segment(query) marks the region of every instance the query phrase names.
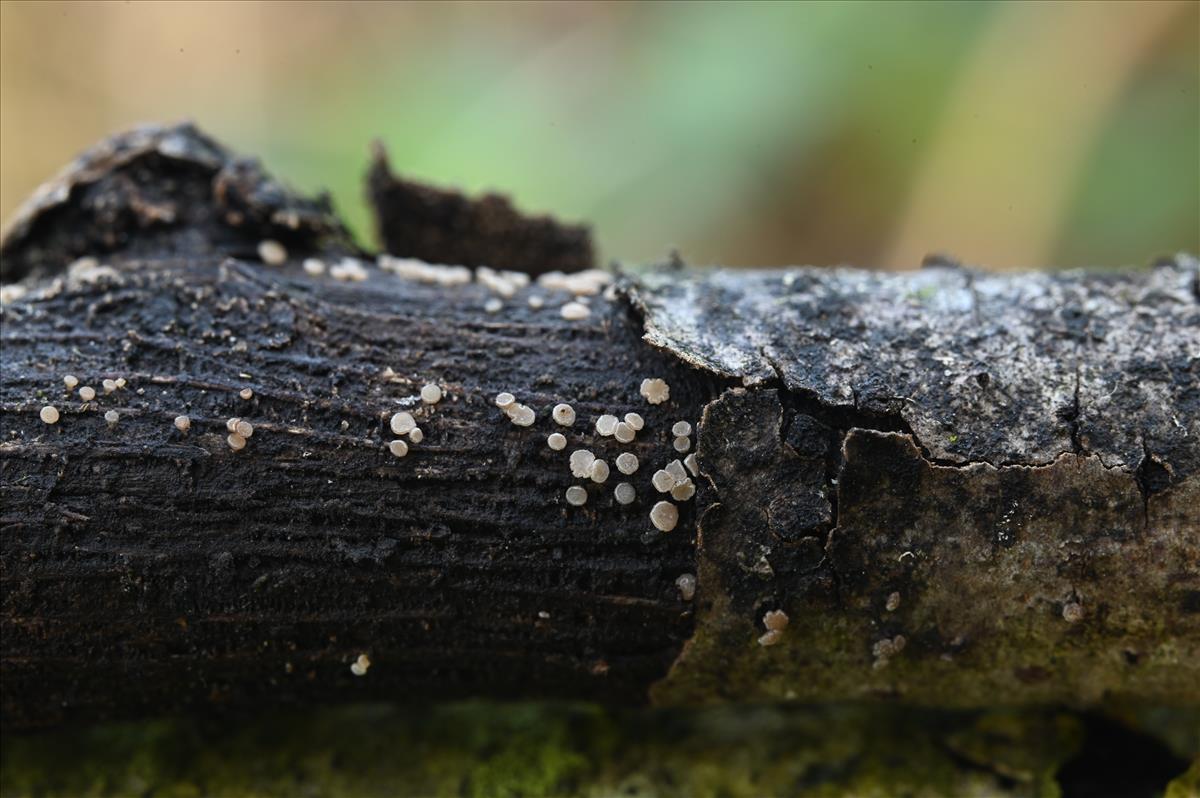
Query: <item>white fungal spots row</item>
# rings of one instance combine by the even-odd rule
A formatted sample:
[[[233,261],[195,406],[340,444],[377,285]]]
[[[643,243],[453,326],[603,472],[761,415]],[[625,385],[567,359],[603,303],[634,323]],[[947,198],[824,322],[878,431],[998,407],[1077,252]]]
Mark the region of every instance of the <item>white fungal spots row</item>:
[[[330,276],[337,280],[347,282],[362,282],[367,280],[369,275],[361,262],[354,258],[348,257],[344,257],[337,263],[332,265],[329,269]]]
[[[367,654],[363,653],[357,657],[354,663],[351,664],[350,669],[353,674],[360,677],[366,675],[371,665],[371,660]]]
[[[773,646],[779,642],[789,623],[789,618],[783,610],[770,610],[763,617],[763,621],[766,631],[758,640],[759,645],[765,647]]]
[[[669,399],[670,392],[668,384],[663,380],[659,378],[647,378],[642,380],[639,391],[646,401],[653,405],[661,404]]]
[[[472,280],[472,271],[464,266],[451,266],[426,263],[417,259],[399,258],[385,254],[380,254],[377,259],[377,264],[381,270],[395,274],[402,278],[426,284],[446,287],[469,284]]]
[[[528,286],[530,281],[529,275],[523,272],[507,271],[497,271],[485,266],[479,266],[475,272],[475,279],[491,291],[505,298],[510,298],[514,296],[517,290]]]
[[[612,282],[612,275],[608,272],[598,269],[589,269],[568,274],[558,271],[547,272],[539,276],[537,281],[540,286],[549,289],[566,291],[578,297],[583,296],[593,296],[599,294],[604,287]]]
[[[271,239],[267,239],[260,242],[257,247],[258,256],[265,264],[273,266],[281,266],[287,261],[288,255],[287,250],[283,244],[276,240]]]

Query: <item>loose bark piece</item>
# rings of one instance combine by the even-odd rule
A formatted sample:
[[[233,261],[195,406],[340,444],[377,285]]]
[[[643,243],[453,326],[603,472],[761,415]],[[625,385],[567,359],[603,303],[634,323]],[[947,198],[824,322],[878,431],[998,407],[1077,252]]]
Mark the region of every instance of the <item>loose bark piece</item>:
[[[551,271],[574,271],[593,267],[594,257],[589,227],[582,225],[566,225],[549,216],[526,216],[515,209],[507,197],[491,192],[473,200],[455,191],[439,189],[403,179],[392,174],[384,147],[377,143],[373,149],[373,160],[368,176],[368,195],[374,211],[378,235],[386,251],[395,256],[415,258],[433,263],[481,266],[524,272],[535,275]]]
[[[880,696],[947,705],[1130,701],[1200,704],[1200,454],[1200,317],[1194,260],[1183,257],[1146,274],[989,277],[947,268],[887,277],[854,270],[729,273],[667,269],[629,278],[572,322],[559,312],[570,293],[533,284],[500,298],[479,282],[444,287],[407,280],[362,262],[343,280],[306,271],[294,256],[278,267],[229,256],[223,212],[246,181],[175,181],[175,159],[150,158],[142,185],[163,185],[179,219],[170,242],[198,242],[186,257],[142,250],[133,238],[105,258],[110,268],[26,282],[26,297],[4,307],[0,387],[2,718],[13,726],[220,704],[465,695],[549,695],[624,700],[696,701],[755,698],[841,699]],[[87,189],[33,218],[11,251],[41,274],[62,272],[74,221],[87,216]],[[673,532],[653,530],[654,473],[678,457],[671,426],[691,422],[702,475]],[[587,448],[611,464],[622,450],[639,456],[633,504],[616,503],[613,485],[570,476],[569,454]],[[631,445],[595,433],[595,418],[635,411],[647,422]],[[401,459],[388,452],[391,414],[408,410],[425,433]],[[66,373],[93,387],[122,376],[128,386],[85,403],[62,385]],[[504,390],[537,414],[532,427],[516,426],[493,401]],[[329,260],[342,252],[340,236],[311,235],[299,248]],[[670,399],[651,405],[638,393],[643,378],[665,379]],[[253,424],[243,449],[230,448],[228,418]],[[552,422],[549,410],[564,401],[578,412],[574,428]],[[446,393],[437,405],[421,404],[418,391],[432,382]],[[676,581],[695,573],[696,596],[688,602]],[[568,485],[588,490],[583,507],[566,503]],[[562,452],[545,444],[551,431],[569,436]],[[38,417],[47,403],[61,412],[53,426]]]

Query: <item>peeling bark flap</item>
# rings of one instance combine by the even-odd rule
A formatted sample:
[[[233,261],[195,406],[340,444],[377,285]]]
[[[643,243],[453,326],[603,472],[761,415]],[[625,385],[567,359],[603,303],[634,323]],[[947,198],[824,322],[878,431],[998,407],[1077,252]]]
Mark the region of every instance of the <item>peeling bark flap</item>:
[[[1200,467],[1195,441],[1200,434],[1200,309],[1195,292],[1197,260],[1183,256],[1149,272],[1080,280],[1078,273],[991,275],[949,268],[887,274],[853,270],[651,272],[630,291],[645,314],[646,340],[689,362],[750,385],[778,381],[789,390],[831,406],[900,418],[933,461],[949,463],[1046,464],[1065,452],[1097,455],[1106,466],[1133,470],[1149,460],[1178,479]]]

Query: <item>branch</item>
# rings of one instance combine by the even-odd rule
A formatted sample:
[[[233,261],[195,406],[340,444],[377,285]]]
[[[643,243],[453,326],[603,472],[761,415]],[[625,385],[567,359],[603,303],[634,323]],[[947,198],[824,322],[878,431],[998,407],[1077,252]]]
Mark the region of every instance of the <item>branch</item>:
[[[474,695],[593,698],[617,702],[784,698],[827,700],[880,696],[950,706],[1061,701],[1200,702],[1200,446],[1200,325],[1195,262],[1183,257],[1145,274],[990,276],[944,267],[901,276],[852,271],[698,272],[668,267],[623,277],[568,320],[560,308],[609,278],[547,276],[527,286],[505,274],[461,284],[462,271],[384,259],[365,263],[326,206],[295,196],[186,126],[135,132],[140,154],[70,175],[59,201],[33,211],[4,242],[5,277],[25,275],[23,298],[4,306],[0,447],[3,720],[12,727],[219,705]],[[653,487],[654,473],[676,458],[674,422],[696,426],[695,497],[673,501]],[[425,434],[402,458],[389,452],[391,416],[406,409]],[[599,415],[640,413],[646,424],[630,444],[595,432]],[[572,477],[567,458],[574,449],[589,449],[611,466],[605,483]],[[533,426],[516,426],[493,400],[505,390],[536,412]],[[677,507],[679,523],[664,534],[651,522],[651,507],[666,499]],[[270,236],[286,245],[284,264],[260,263],[257,243]],[[664,379],[670,399],[653,405],[639,391],[644,378]],[[230,447],[230,417],[254,426],[242,449]],[[555,403],[571,403],[578,420],[567,429],[550,418]],[[98,390],[91,402],[63,385],[66,374]],[[625,451],[641,463],[628,477],[614,467]],[[618,481],[634,485],[632,504],[614,500]],[[444,391],[436,405],[420,401],[426,383]],[[570,485],[586,489],[586,505],[566,502]],[[570,442],[559,452],[545,442],[557,430]],[[57,424],[40,419],[44,405],[58,410]],[[126,383],[104,394],[104,378]]]

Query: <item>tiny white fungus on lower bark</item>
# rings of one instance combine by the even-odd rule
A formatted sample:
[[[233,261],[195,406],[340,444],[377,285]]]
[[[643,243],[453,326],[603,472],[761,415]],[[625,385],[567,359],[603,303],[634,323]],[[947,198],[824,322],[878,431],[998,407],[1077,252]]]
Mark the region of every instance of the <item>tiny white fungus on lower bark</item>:
[[[419,443],[423,441],[424,434],[422,429],[418,426],[412,429],[408,434],[409,440],[413,443]]]
[[[324,274],[326,270],[326,265],[322,260],[315,258],[308,258],[303,261],[303,269],[309,276],[319,276]]]
[[[248,388],[243,388],[239,393],[240,398],[244,400],[250,400],[254,394],[252,389]]]
[[[552,417],[555,422],[563,426],[572,426],[576,420],[576,414],[571,405],[564,403],[559,403],[552,409]]]
[[[681,598],[685,601],[691,601],[694,597],[697,585],[696,577],[692,574],[686,573],[677,578],[675,583],[680,592]]]
[[[436,404],[443,398],[443,390],[436,384],[430,383],[422,387],[420,394],[422,401],[428,404]]]
[[[50,404],[42,407],[39,413],[41,421],[47,424],[54,424],[58,422],[60,415],[58,409]]]
[[[563,319],[573,321],[586,319],[590,314],[590,310],[587,305],[577,302],[568,302],[561,307],[560,312]]]
[[[549,435],[547,439],[547,444],[549,448],[555,451],[562,451],[567,444],[567,440],[565,436],[557,432]]]
[[[586,489],[579,486],[572,486],[567,488],[565,493],[566,501],[573,506],[581,506],[585,504],[588,497]]]
[[[635,412],[625,413],[624,419],[625,423],[636,432],[642,430],[644,426],[644,418]]]
[[[78,380],[75,376],[71,375],[66,375],[63,379],[64,383],[66,387],[69,391],[74,389],[78,384]]]
[[[407,455],[408,451],[408,444],[403,440],[397,439],[392,441],[388,444],[388,448],[391,454],[396,457],[403,457]]]
[[[117,411],[113,410],[109,410],[104,414],[104,418],[107,423],[111,426],[115,425],[119,419],[119,415]]]
[[[676,436],[686,436],[690,435],[692,431],[692,427],[690,423],[686,421],[677,421],[672,427],[672,434]]]
[[[359,655],[354,663],[351,664],[350,669],[355,676],[365,676],[371,665],[371,660],[365,653]]]
[[[667,501],[659,501],[653,507],[650,513],[650,518],[653,525],[662,532],[669,532],[673,530],[677,524],[678,520],[678,510],[676,506]]]
[[[90,386],[85,386],[79,389],[80,398],[84,401],[91,401],[95,399],[96,393],[94,389]]]
[[[630,443],[634,440],[636,433],[633,428],[623,421],[617,424],[613,433],[616,440],[622,443]]]
[[[691,443],[689,437],[680,436],[674,437],[673,447],[677,452],[684,453],[689,451],[691,447]]]
[[[490,314],[497,314],[503,307],[503,302],[498,298],[491,298],[485,302],[483,307],[484,311]]]
[[[495,403],[497,407],[504,409],[515,403],[515,399],[514,395],[508,392],[500,392],[495,398]]]
[[[614,435],[618,421],[617,417],[609,414],[604,414],[597,418],[595,425],[596,431],[601,435],[606,437]]]
[[[615,500],[620,504],[625,505],[631,504],[636,498],[636,492],[634,486],[628,482],[621,482],[616,485],[614,491]]]
[[[272,266],[277,266],[282,265],[286,262],[288,255],[286,248],[278,241],[271,239],[267,239],[260,242],[257,247],[257,251],[260,259],[265,263]]]
[[[592,481],[598,483],[604,483],[608,478],[610,474],[610,469],[606,461],[597,458],[592,464],[589,475]]]
[[[114,379],[104,379],[102,382],[102,387],[105,394],[110,394],[116,390],[117,390],[117,385]]]
[[[174,426],[181,432],[186,432],[190,429],[191,421],[189,417],[185,415],[179,415],[174,420]]]
[[[623,474],[630,475],[636,472],[639,466],[639,461],[636,455],[629,452],[625,452],[617,456],[615,463],[618,470]]]
[[[596,459],[592,451],[579,449],[571,453],[569,460],[569,466],[572,473],[576,478],[589,478],[592,465]]]
[[[660,378],[647,378],[642,381],[639,389],[640,393],[650,404],[657,405],[662,403],[668,400],[670,393],[668,384]]]
[[[390,420],[390,427],[393,433],[399,435],[404,435],[408,433],[417,426],[414,417],[409,413],[405,411],[401,411],[394,414]]]
[[[788,615],[782,610],[772,610],[765,613],[762,620],[764,625],[768,630],[781,631],[787,628],[789,621]]]
[[[698,460],[695,453],[690,453],[683,461],[684,465],[694,478],[699,476]]]
[[[227,436],[227,443],[232,450],[239,451],[243,449],[246,445],[246,439],[236,433],[232,433]]]

